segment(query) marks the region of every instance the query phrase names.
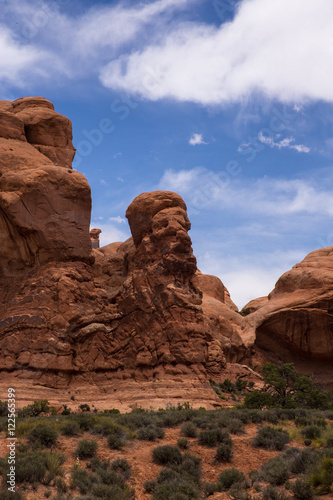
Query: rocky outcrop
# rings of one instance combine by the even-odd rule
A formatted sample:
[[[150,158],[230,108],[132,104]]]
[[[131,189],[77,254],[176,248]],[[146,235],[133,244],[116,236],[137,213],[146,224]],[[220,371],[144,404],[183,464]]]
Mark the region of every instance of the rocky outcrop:
[[[57,261],[78,259],[89,260],[91,253],[90,239],[88,233],[91,206],[90,187],[82,174],[72,170],[71,163],[74,153],[70,120],[54,112],[52,103],[42,98],[24,98],[13,102],[1,101],[0,112],[0,274],[8,275],[26,267],[49,261]],[[66,162],[60,160],[66,156]]]
[[[167,393],[177,395],[188,387],[202,400],[202,390],[197,391],[212,373],[219,377],[227,362],[233,361],[242,362],[250,360],[251,345],[241,339],[242,317],[232,309],[227,291],[218,278],[205,276],[198,271],[188,232],[191,226],[187,216],[185,202],[176,193],[160,191],[140,195],[131,203],[126,213],[133,237],[123,243],[114,243],[98,249],[99,229],[89,230],[91,201],[88,183],[84,177],[70,168],[73,152],[70,121],[55,112],[51,103],[42,98],[24,98],[13,102],[0,101],[1,162],[0,167],[0,283],[0,369],[3,375],[55,388],[77,383],[97,383],[106,390],[121,380],[153,380],[169,388]],[[205,391],[210,391],[212,400],[217,400],[208,383]]]
[[[333,374],[332,370],[333,352],[333,247],[327,247],[313,252],[306,256],[304,260],[287,272],[278,280],[274,289],[268,297],[255,300],[246,305],[243,310],[247,310],[252,313],[246,317],[246,332],[250,332],[255,335],[255,346],[261,362],[268,359],[278,362],[294,362],[297,368],[303,372],[312,375],[325,386],[333,389]]]
[[[49,101],[38,97],[0,102],[0,369],[3,385],[8,378],[28,393],[43,394],[43,385],[56,390],[70,385],[83,394],[103,393],[103,407],[107,407],[112,395],[121,388],[117,401],[129,408],[142,403],[147,395],[157,408],[166,402],[183,399],[211,407],[222,404],[206,380],[223,380],[229,373],[248,374],[249,368],[272,356],[285,360],[303,358],[323,365],[332,363],[333,352],[332,327],[333,269],[333,247],[314,252],[282,277],[269,297],[252,301],[240,314],[223,284],[217,277],[205,275],[198,270],[188,233],[191,227],[184,200],[176,193],[161,191],[140,194],[129,206],[126,213],[132,235],[127,241],[114,243],[99,248],[99,229],[89,230],[91,203],[89,186],[83,175],[71,169],[73,154],[71,125],[68,119],[56,113]],[[32,392],[32,384],[39,388]]]

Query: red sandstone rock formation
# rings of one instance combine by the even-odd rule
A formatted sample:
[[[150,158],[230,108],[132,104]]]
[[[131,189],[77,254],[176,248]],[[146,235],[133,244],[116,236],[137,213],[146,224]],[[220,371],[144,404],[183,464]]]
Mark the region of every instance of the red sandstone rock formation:
[[[185,202],[176,193],[160,191],[140,195],[131,203],[126,213],[133,236],[126,241],[92,249],[89,232],[91,199],[89,185],[84,177],[70,168],[74,152],[70,120],[54,112],[52,103],[42,98],[24,98],[13,102],[0,100],[0,372],[26,391],[31,391],[31,383],[56,388],[70,384],[92,394],[91,384],[96,384],[108,395],[121,388],[121,401],[134,401],[136,391],[142,391],[136,400],[143,401],[146,393],[150,404],[177,398],[216,405],[221,404],[207,382],[208,377],[225,379],[231,363],[237,363],[236,373],[247,373],[240,363],[252,364],[254,345],[261,354],[273,351],[285,358],[292,354],[331,363],[333,355],[332,323],[333,269],[333,248],[314,252],[280,279],[270,297],[250,302],[246,318],[239,314],[222,282],[217,277],[204,275],[197,269],[188,232],[191,226],[187,216]],[[91,235],[97,238],[99,229]]]
[[[73,155],[71,128],[69,120],[54,112],[52,103],[42,98],[24,98],[12,103],[7,101],[0,101],[0,184],[1,188],[0,201],[0,330],[0,371],[52,387],[62,386],[78,380],[106,385],[120,379],[170,380],[180,375],[189,379],[180,385],[185,389],[191,379],[205,381],[210,373],[219,376],[228,361],[250,361],[250,347],[239,335],[243,319],[224,302],[229,297],[219,279],[205,276],[198,272],[188,233],[190,226],[184,201],[176,193],[160,192],[142,194],[132,202],[126,213],[134,237],[123,243],[114,243],[92,251],[89,232],[90,212],[90,189],[84,177],[70,168]]]
[[[52,260],[81,259],[89,259],[91,252],[90,240],[88,233],[91,205],[90,188],[83,175],[71,169],[71,161],[74,155],[70,120],[54,112],[52,103],[42,98],[24,98],[13,102],[1,101],[0,112],[0,273],[7,275],[29,266]],[[66,163],[58,159],[67,157]]]

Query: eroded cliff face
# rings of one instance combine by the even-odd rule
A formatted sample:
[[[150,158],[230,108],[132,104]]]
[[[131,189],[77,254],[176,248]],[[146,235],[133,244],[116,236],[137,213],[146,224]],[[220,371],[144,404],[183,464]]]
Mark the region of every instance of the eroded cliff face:
[[[13,102],[0,101],[0,274],[7,276],[34,265],[49,261],[58,261],[79,259],[88,261],[91,254],[90,240],[87,235],[90,221],[91,201],[89,185],[83,175],[72,170],[71,166],[75,151],[72,144],[71,122],[54,111],[52,103],[42,98],[23,98]]]
[[[51,387],[63,387],[73,383],[97,383],[102,386],[122,380],[159,380],[169,385],[169,391],[183,392],[193,379],[203,384],[211,373],[219,377],[228,361],[251,362],[251,343],[242,341],[241,333],[243,319],[237,312],[219,278],[204,276],[198,271],[188,232],[190,228],[184,201],[177,193],[159,191],[140,195],[131,203],[126,213],[133,237],[124,243],[113,243],[105,247],[92,249],[90,238],[97,241],[96,233],[89,235],[91,201],[89,185],[83,176],[70,168],[74,153],[70,120],[55,112],[51,103],[42,98],[24,98],[14,102],[0,101],[0,241],[0,306],[0,371],[12,377]],[[180,386],[174,379],[182,376]]]
[[[83,175],[71,169],[74,153],[70,120],[54,112],[52,103],[42,98],[24,98],[14,102],[0,101],[0,370],[5,389],[9,380],[22,388],[23,393],[43,397],[42,388],[75,387],[92,400],[96,394],[103,394],[106,407],[110,407],[111,394],[128,409],[136,404],[159,407],[168,402],[182,399],[207,406],[222,404],[207,382],[209,377],[223,381],[231,372],[240,376],[250,373],[246,365],[256,367],[269,351],[284,360],[291,356],[306,360],[322,365],[331,363],[333,356],[332,323],[333,273],[333,248],[314,252],[282,277],[269,297],[251,301],[246,318],[239,314],[222,282],[217,277],[204,275],[198,270],[189,235],[190,225],[184,200],[176,193],[161,191],[141,194],[131,203],[126,212],[132,235],[127,241],[114,243],[98,249],[99,229],[89,234],[91,202],[89,185]]]

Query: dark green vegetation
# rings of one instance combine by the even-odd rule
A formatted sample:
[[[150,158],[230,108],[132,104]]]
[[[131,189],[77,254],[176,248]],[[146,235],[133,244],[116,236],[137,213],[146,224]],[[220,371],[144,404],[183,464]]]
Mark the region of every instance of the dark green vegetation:
[[[311,378],[297,373],[293,364],[288,363],[278,366],[272,363],[268,363],[262,366],[262,374],[264,378],[265,386],[262,390],[255,390],[245,395],[244,406],[248,408],[271,408],[276,407],[291,408],[333,409],[333,394],[323,392],[316,386]]]
[[[226,492],[229,498],[237,500],[260,500],[307,499],[333,492],[333,413],[331,396],[320,392],[308,378],[296,374],[292,365],[266,365],[263,370],[265,385],[262,391],[255,390],[243,380],[232,383],[227,379],[217,388],[245,401],[236,408],[211,411],[192,409],[188,403],[156,411],[137,409],[125,415],[113,408],[103,412],[91,411],[89,405],[81,405],[81,413],[75,414],[69,409],[57,416],[46,400],[37,401],[20,411],[17,420],[16,435],[18,439],[16,462],[17,494],[8,497],[7,490],[0,490],[0,498],[25,500],[27,491],[36,491],[36,498],[40,498],[40,485],[47,489],[43,495],[52,500],[96,500],[100,499],[125,500],[135,499],[134,479],[130,469],[135,463],[136,449],[150,445],[152,451],[150,461],[158,465],[159,472],[143,484],[153,500],[180,500],[203,499],[217,492]],[[274,456],[248,475],[237,467],[240,440],[247,443],[246,452],[255,456],[261,447]],[[215,482],[205,482],[200,459],[195,452],[199,450],[206,458],[210,468],[215,470]],[[71,465],[65,471],[66,463],[60,447],[68,438],[72,444]],[[7,405],[0,401],[0,428],[4,439],[7,426]],[[0,475],[5,479],[8,472],[7,458],[0,458]],[[164,440],[169,428],[177,428],[177,432],[172,432],[172,440]],[[117,458],[118,450],[126,458]],[[101,459],[109,454],[110,460]],[[248,434],[250,426],[252,439]],[[260,402],[256,409],[255,401]]]

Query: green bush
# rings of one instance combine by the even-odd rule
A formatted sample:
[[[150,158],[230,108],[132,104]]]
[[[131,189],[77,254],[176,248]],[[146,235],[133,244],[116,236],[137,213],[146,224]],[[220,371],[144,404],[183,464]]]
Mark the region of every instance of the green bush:
[[[177,441],[177,445],[180,449],[184,450],[188,448],[189,446],[189,442],[187,438],[179,438]]]
[[[154,462],[160,465],[164,465],[181,464],[182,460],[182,456],[180,451],[177,447],[169,445],[163,445],[165,446],[160,446],[154,449],[153,450],[152,454]]]
[[[188,437],[193,438],[197,436],[197,431],[198,431],[197,427],[193,422],[189,421],[184,423],[183,424],[181,427],[181,433],[186,437]]]
[[[288,432],[280,428],[277,429],[269,426],[266,426],[259,429],[253,441],[254,446],[266,449],[277,450],[281,451],[284,447],[290,440]]]
[[[314,493],[312,488],[309,483],[301,479],[298,479],[292,484],[291,489],[294,495],[297,499],[304,500],[310,500],[314,497]]]
[[[265,392],[262,392],[258,390],[255,390],[251,392],[246,394],[244,399],[244,403],[243,403],[245,408],[260,409],[267,407],[270,408],[276,406],[276,403],[273,397],[269,394]]]
[[[226,469],[219,475],[218,482],[220,486],[221,484],[221,490],[224,491],[228,490],[233,484],[237,483],[241,483],[245,481],[245,477],[243,473],[237,469],[233,468],[229,468],[231,469]]]
[[[318,463],[320,459],[320,454],[316,450],[312,449],[301,449],[303,450],[296,449],[297,451],[291,456],[286,458],[290,464],[290,471],[294,474],[304,474],[313,470]]]
[[[127,460],[126,458],[118,458],[113,461],[111,465],[111,469],[115,471],[123,477],[123,478],[128,479],[131,477],[131,466]]]
[[[82,404],[78,407],[84,412],[90,412],[90,407],[89,405],[85,403],[86,404]]]
[[[55,428],[48,424],[40,423],[31,429],[28,435],[28,439],[30,444],[34,446],[43,446],[50,447],[56,443],[58,437],[58,433]]]
[[[231,443],[227,444],[221,443],[223,444],[218,445],[216,452],[215,459],[216,460],[220,462],[229,462],[231,461],[233,457],[233,452]]]
[[[262,495],[262,499],[265,500],[290,500],[290,498],[285,492],[280,489],[270,485],[263,490]]]
[[[332,492],[333,480],[333,458],[331,458],[324,456],[319,463],[315,471],[310,475],[309,480],[309,484],[313,486],[318,494],[326,494]]]
[[[116,435],[110,434],[107,439],[108,446],[112,449],[118,450],[122,448],[126,445],[126,440]]]
[[[304,427],[301,432],[304,437],[308,439],[312,439],[312,440],[320,437],[322,433],[322,432],[321,428],[315,425],[309,425],[311,426]]]
[[[73,421],[67,421],[63,423],[61,427],[61,433],[66,436],[70,437],[71,436],[76,436],[80,434],[80,428],[77,422]]]
[[[43,400],[35,400],[33,404],[28,405],[22,409],[18,411],[18,416],[21,418],[35,416],[41,415],[39,414],[43,413],[48,413],[50,410],[49,401],[45,399]]]
[[[81,459],[83,459],[92,458],[96,453],[98,447],[98,443],[94,440],[90,440],[84,439],[79,441],[77,449],[75,453],[75,455]]]
[[[230,435],[227,431],[223,431],[220,429],[206,429],[208,430],[204,430],[200,431],[199,436],[199,444],[204,446],[213,447],[220,443],[232,445],[232,441]]]
[[[152,441],[163,438],[165,434],[164,430],[160,427],[154,426],[155,425],[150,425],[146,427],[139,428],[137,432],[137,438],[141,440]]]
[[[277,457],[270,460],[266,463],[262,465],[259,474],[261,479],[268,482],[273,485],[278,486],[282,485],[288,480],[290,476],[288,462],[281,457]]]

